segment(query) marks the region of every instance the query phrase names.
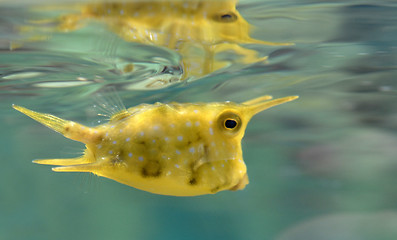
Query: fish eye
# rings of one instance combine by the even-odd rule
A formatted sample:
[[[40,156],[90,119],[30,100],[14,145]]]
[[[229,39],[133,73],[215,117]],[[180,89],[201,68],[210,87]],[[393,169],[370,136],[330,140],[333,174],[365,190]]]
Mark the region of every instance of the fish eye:
[[[234,129],[237,125],[237,121],[233,119],[225,119],[224,124],[225,128],[230,129]]]
[[[226,23],[233,22],[237,20],[237,16],[236,14],[232,12],[227,12],[229,13],[225,13],[217,15],[214,16],[213,19],[218,22],[222,22]]]
[[[237,114],[233,112],[225,112],[218,116],[218,125],[221,131],[227,134],[234,134],[238,132],[241,127],[241,120],[238,114]]]

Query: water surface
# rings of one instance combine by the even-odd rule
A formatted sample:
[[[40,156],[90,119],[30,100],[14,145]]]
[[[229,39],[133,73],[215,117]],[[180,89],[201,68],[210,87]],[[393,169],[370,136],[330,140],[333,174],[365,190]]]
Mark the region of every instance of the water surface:
[[[228,64],[212,72],[184,79],[181,75],[181,53],[173,49],[153,44],[129,42],[99,22],[92,21],[82,29],[68,32],[51,31],[37,36],[21,31],[21,27],[37,25],[37,21],[68,13],[63,10],[46,11],[44,2],[29,6],[22,2],[4,2],[0,8],[0,94],[1,128],[0,239],[283,239],[395,239],[397,235],[397,149],[396,79],[397,75],[397,5],[392,1],[366,1],[365,5],[354,1],[258,1],[247,0],[238,2],[237,10],[253,27],[250,37],[263,41],[296,43],[292,46],[272,46],[261,44],[240,44],[243,48],[256,51],[259,57],[268,57],[268,61],[241,63],[238,54],[222,55]],[[93,126],[100,120],[92,106],[95,102],[95,94],[110,86],[114,87],[127,107],[146,102],[242,101],[266,94],[275,96],[300,95],[299,100],[267,110],[254,118],[250,123],[243,141],[244,158],[248,168],[250,183],[245,190],[191,198],[179,198],[150,194],[112,181],[87,174],[51,172],[49,167],[36,165],[30,162],[36,158],[73,157],[79,155],[84,146],[71,141],[12,110],[13,103]],[[174,79],[161,87],[147,88],[144,81],[153,78]]]

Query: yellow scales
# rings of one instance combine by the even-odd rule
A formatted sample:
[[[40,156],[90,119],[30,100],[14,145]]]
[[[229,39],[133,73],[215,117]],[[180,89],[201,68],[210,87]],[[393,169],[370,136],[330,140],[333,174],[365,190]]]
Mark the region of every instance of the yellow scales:
[[[57,159],[37,160],[33,161],[40,164],[57,165],[52,171],[63,172],[90,172],[142,190],[158,194],[181,196],[189,196],[211,194],[224,190],[236,190],[243,189],[248,182],[246,167],[242,155],[241,142],[247,125],[252,116],[270,107],[294,100],[298,96],[292,96],[271,100],[272,96],[263,96],[240,104],[231,102],[213,103],[168,103],[142,104],[128,109],[124,109],[113,115],[108,123],[93,127],[87,127],[75,122],[64,120],[49,114],[38,113],[19,106],[13,105],[15,109],[69,138],[86,144],[86,150],[82,157],[71,159]]]

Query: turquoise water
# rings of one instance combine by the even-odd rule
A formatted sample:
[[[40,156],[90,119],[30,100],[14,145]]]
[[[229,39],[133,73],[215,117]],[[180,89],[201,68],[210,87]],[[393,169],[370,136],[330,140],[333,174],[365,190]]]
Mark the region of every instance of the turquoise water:
[[[240,62],[237,55],[226,53],[227,66],[202,76],[195,76],[182,80],[181,54],[173,49],[144,43],[128,42],[98,22],[90,22],[83,28],[71,32],[41,31],[41,40],[27,40],[35,34],[19,32],[19,26],[53,26],[53,22],[38,24],[29,20],[48,19],[66,12],[62,10],[45,11],[40,7],[33,11],[23,3],[3,3],[0,7],[0,97],[1,125],[0,239],[274,239],[278,240],[317,239],[397,239],[397,109],[396,105],[397,69],[397,5],[392,1],[366,1],[364,5],[356,1],[282,1],[240,1],[237,8],[241,15],[254,26],[251,37],[265,41],[294,42],[294,46],[268,46],[260,44],[245,44],[244,48],[255,50],[260,57],[269,56],[269,61],[246,64]],[[34,165],[31,160],[39,158],[65,158],[79,156],[84,146],[55,133],[12,109],[12,103],[93,126],[100,119],[93,108],[96,93],[110,86],[114,88],[126,106],[155,102],[242,101],[266,94],[276,96],[299,95],[301,99],[265,111],[253,118],[248,127],[243,142],[244,159],[247,165],[250,183],[245,190],[234,192],[226,191],[212,195],[184,198],[156,195],[134,189],[111,180],[82,173],[54,173],[49,166]],[[148,80],[168,79],[165,84],[147,88]],[[124,71],[129,64],[133,64],[133,71]]]

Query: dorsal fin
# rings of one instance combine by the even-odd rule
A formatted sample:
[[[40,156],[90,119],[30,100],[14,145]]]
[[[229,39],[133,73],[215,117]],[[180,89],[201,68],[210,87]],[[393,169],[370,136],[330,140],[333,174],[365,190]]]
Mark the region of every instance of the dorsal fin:
[[[114,87],[106,87],[95,94],[95,99],[96,103],[94,107],[99,110],[98,115],[107,117],[110,121],[113,121],[122,119],[128,116],[128,111],[123,104],[121,100]]]
[[[130,116],[131,116],[131,113],[126,109],[124,110],[123,110],[112,115],[110,118],[109,122],[115,122],[121,120]]]

